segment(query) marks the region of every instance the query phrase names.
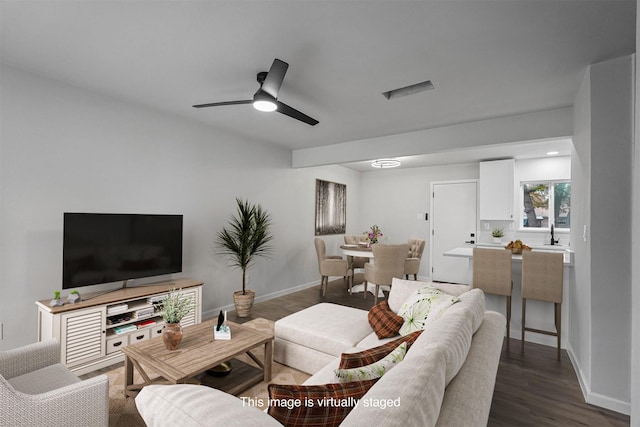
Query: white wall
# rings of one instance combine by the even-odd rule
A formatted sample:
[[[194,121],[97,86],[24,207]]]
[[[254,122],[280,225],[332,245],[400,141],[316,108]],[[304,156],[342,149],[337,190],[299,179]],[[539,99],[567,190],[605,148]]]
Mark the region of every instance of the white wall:
[[[372,224],[377,224],[384,234],[383,243],[405,243],[409,237],[424,238],[427,242],[422,258],[419,277],[430,277],[429,252],[429,221],[425,221],[424,214],[429,212],[430,190],[431,182],[464,179],[477,179],[479,175],[479,165],[475,164],[465,164],[393,170],[375,171],[362,173],[361,183],[360,202],[361,220],[353,234],[365,232]]]
[[[574,289],[576,316],[571,319],[571,352],[588,402],[623,412],[630,413],[631,334],[631,199],[633,112],[633,63],[631,57],[624,57],[590,66],[577,98],[575,144],[576,154],[573,169],[576,180],[587,178],[583,186],[572,192],[572,203],[586,208],[589,216],[573,218],[572,241],[583,240],[576,250],[576,280]],[[585,330],[581,321],[590,322],[590,331]],[[582,232],[587,225],[587,243],[582,238]]]
[[[568,299],[570,316],[568,325],[569,339],[567,350],[572,360],[583,391],[587,395],[591,382],[591,292],[591,276],[590,271],[591,259],[590,244],[588,232],[591,228],[590,193],[591,184],[590,180],[591,120],[591,108],[590,104],[591,92],[590,73],[585,71],[574,105],[574,127],[573,148],[571,169],[572,189],[572,216],[571,243],[575,256],[574,274],[570,278],[570,283]],[[586,227],[586,239],[582,238]]]
[[[0,212],[0,284],[2,291],[0,322],[4,322],[4,340],[0,342],[1,348],[12,348],[36,341],[36,300],[51,298],[55,290],[61,289],[62,249],[62,213],[67,211],[157,213],[184,214],[184,273],[176,276],[205,280],[203,308],[205,315],[218,308],[232,303],[232,292],[241,286],[240,271],[229,269],[225,260],[214,254],[214,236],[235,209],[235,197],[243,197],[260,204],[272,214],[274,223],[274,253],[269,260],[260,260],[250,271],[250,286],[261,297],[285,292],[290,288],[319,282],[313,236],[315,178],[319,178],[348,184],[348,227],[354,228],[359,209],[352,195],[359,193],[360,179],[357,172],[338,166],[292,170],[290,151],[224,134],[207,127],[8,67],[2,66],[0,189],[2,208]],[[82,288],[87,292],[115,288],[119,283]]]
[[[640,66],[640,62],[637,52],[635,58],[635,128],[633,158],[633,198],[632,215],[634,219],[640,217],[640,88],[640,74],[638,70]],[[636,262],[632,264],[632,337],[631,341],[632,345],[631,360],[635,361],[640,360],[640,263]],[[631,427],[640,427],[640,366],[636,363],[632,363],[631,380]],[[632,255],[636,260],[640,252],[640,224],[636,221],[632,221]],[[640,31],[637,30],[640,26],[640,1],[637,1],[636,13],[636,53],[640,47]]]

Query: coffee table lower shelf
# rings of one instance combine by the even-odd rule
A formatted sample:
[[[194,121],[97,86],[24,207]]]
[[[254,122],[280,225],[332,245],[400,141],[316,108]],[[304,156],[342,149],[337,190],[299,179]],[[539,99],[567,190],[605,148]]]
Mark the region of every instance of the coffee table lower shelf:
[[[264,381],[264,374],[263,370],[236,359],[231,360],[232,370],[227,376],[221,377],[217,377],[205,372],[197,377],[200,384],[215,388],[225,392],[236,396],[254,385]]]

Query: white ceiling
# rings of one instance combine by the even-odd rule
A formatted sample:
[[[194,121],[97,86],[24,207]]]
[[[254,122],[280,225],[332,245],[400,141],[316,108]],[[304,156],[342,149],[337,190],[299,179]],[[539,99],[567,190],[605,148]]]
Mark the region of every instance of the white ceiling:
[[[1,1],[0,6],[0,59],[7,64],[251,138],[296,150],[572,105],[580,80],[587,65],[635,52],[635,1],[587,0],[301,1]],[[276,56],[290,64],[278,99],[321,121],[315,128],[277,113],[261,113],[246,105],[193,109],[192,104],[251,98],[258,86],[255,73],[267,70]],[[436,89],[388,102],[380,93],[429,79]],[[515,153],[466,151],[456,154],[462,161],[511,156]],[[443,161],[437,154],[424,157],[422,165]]]

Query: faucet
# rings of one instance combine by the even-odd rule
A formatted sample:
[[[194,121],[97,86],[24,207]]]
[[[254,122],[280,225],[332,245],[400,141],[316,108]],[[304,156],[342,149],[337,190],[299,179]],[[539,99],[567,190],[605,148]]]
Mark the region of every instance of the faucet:
[[[551,245],[555,245],[555,244],[559,243],[559,239],[554,239],[554,226],[552,223],[551,228],[551,236],[550,243]]]

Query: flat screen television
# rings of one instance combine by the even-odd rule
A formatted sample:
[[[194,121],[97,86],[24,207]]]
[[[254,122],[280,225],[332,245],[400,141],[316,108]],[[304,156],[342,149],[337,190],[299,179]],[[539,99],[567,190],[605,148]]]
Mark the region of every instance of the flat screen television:
[[[119,281],[123,281],[126,287],[126,280],[182,272],[182,262],[183,215],[84,213],[64,213],[63,248],[63,289],[68,289],[85,286]]]

